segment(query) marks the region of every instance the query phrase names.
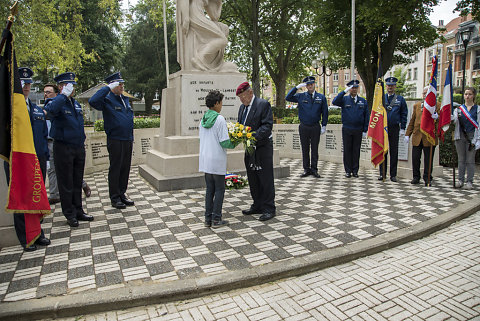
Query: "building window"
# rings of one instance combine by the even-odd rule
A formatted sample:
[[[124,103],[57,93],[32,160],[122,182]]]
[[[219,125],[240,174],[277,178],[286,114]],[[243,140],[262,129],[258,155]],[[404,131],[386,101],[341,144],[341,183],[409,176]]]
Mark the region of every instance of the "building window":
[[[480,50],[476,50],[475,54],[475,58],[474,62],[473,69],[476,70],[480,69]]]
[[[333,81],[338,81],[338,73],[334,73],[333,76]]]
[[[431,63],[433,56],[433,50],[429,50],[428,53],[428,63]]]
[[[349,73],[345,73],[344,78],[345,81],[348,81],[350,78],[350,74]]]
[[[419,53],[415,54],[414,58],[414,62],[418,61],[418,54]]]
[[[417,80],[418,76],[418,68],[414,68],[413,71],[413,80]]]
[[[338,86],[334,86],[333,88],[333,92],[334,94],[338,94]]]
[[[408,69],[407,75],[407,79],[405,80],[411,80],[411,74],[412,70],[410,69]]]

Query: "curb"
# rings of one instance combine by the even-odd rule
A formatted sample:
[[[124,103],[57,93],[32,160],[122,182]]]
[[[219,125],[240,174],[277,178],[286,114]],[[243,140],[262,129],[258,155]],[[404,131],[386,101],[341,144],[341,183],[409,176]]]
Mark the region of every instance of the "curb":
[[[469,216],[480,210],[480,200],[475,200],[467,204],[462,204],[448,212],[429,220],[410,227],[383,234],[373,238],[336,248],[326,250],[296,258],[270,263],[266,265],[204,277],[166,282],[157,282],[153,281],[139,285],[130,284],[122,288],[106,291],[90,291],[56,297],[49,297],[13,302],[5,302],[0,304],[0,320],[30,320],[50,318],[69,317],[102,312],[189,299],[197,297],[265,283],[289,277],[301,275],[336,265],[342,264],[358,258],[374,254],[429,235],[446,227],[457,221]]]

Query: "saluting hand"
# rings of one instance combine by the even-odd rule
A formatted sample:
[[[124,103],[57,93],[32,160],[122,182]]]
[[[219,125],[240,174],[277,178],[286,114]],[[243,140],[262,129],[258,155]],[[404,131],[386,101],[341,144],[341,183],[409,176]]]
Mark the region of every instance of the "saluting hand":
[[[306,83],[301,83],[295,87],[298,89],[305,87],[306,87]]]
[[[117,87],[118,87],[120,83],[117,81],[111,83],[107,86],[111,89],[109,90],[112,90]]]
[[[69,83],[65,85],[62,89],[61,94],[65,95],[66,97],[70,97],[70,96],[73,92],[74,88],[72,83]]]
[[[352,86],[348,86],[344,91],[345,95],[346,94],[354,87]]]

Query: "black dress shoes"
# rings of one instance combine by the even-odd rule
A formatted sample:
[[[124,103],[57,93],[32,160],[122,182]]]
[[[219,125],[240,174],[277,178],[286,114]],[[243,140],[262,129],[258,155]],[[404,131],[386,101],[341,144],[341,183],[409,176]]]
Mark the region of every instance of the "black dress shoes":
[[[23,246],[25,252],[32,252],[36,250],[37,250],[37,248],[35,244],[30,245],[29,247]]]
[[[417,178],[413,178],[415,179],[411,179],[413,180],[409,183],[414,184],[419,184],[420,182],[421,181]]]
[[[346,173],[345,176],[347,178],[349,178],[353,175],[350,173]]]
[[[358,173],[353,173],[353,177],[356,178],[360,177],[359,176]]]
[[[312,175],[316,178],[320,178],[320,176],[317,171],[314,171],[313,173],[312,171]]]
[[[134,201],[131,200],[125,197],[121,197],[121,202],[127,206],[132,206],[134,205]]]
[[[125,209],[126,207],[126,205],[119,199],[117,200],[112,200],[111,203],[112,207],[119,209]]]
[[[261,214],[261,212],[254,210],[250,208],[251,209],[246,210],[242,210],[242,214],[245,215],[260,214]]]
[[[67,219],[67,222],[70,227],[77,227],[79,226],[79,222],[78,222],[77,218],[70,218],[72,219]]]
[[[50,198],[49,200],[49,204],[52,205],[60,202],[60,199],[58,198]]]
[[[48,238],[44,237],[39,237],[35,242],[35,244],[43,246],[47,246],[51,244],[51,242]]]
[[[266,221],[271,219],[275,217],[276,214],[274,213],[265,213],[261,215],[259,219],[261,221]]]
[[[389,179],[393,182],[397,182],[397,181],[396,177],[392,177]]]
[[[384,179],[383,176],[379,176],[378,179],[380,181],[382,181]]]
[[[76,217],[78,221],[93,221],[94,219],[94,217],[90,215],[88,215],[85,213],[80,213],[82,214],[77,214],[77,217]]]
[[[304,171],[303,174],[300,175],[300,177],[303,177],[301,178],[309,176],[311,174],[310,171]]]

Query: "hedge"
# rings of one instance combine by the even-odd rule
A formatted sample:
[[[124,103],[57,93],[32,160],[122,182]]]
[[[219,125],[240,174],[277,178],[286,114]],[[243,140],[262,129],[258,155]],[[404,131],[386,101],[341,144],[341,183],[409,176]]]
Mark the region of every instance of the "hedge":
[[[160,126],[160,117],[135,117],[133,121],[134,121],[134,129],[147,128],[159,128]],[[103,118],[99,120],[95,121],[94,128],[95,131],[104,131],[104,123]]]

